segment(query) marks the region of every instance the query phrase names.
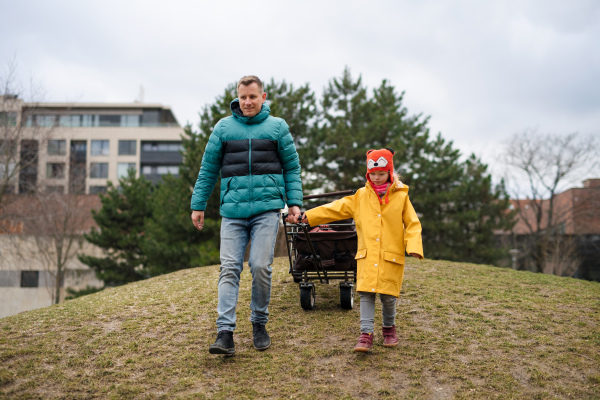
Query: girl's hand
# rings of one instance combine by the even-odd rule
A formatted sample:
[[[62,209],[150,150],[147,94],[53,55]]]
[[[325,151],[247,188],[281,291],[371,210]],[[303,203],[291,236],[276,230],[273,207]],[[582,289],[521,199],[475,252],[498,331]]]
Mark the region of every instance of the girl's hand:
[[[409,255],[416,258],[420,258],[420,255],[416,253],[409,253]]]

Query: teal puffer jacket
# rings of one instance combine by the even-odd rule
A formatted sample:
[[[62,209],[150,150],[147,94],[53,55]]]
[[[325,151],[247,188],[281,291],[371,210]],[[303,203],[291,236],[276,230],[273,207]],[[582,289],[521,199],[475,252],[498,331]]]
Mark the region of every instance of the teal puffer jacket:
[[[220,215],[229,218],[248,218],[270,210],[278,210],[288,206],[302,206],[303,195],[300,173],[301,169],[297,152],[287,124],[283,119],[271,116],[269,104],[264,103],[259,114],[250,118],[243,116],[237,98],[231,104],[233,115],[222,119],[216,124],[209,138],[202,161],[201,166],[191,199],[191,209],[203,211],[220,173],[221,175],[220,202]]]

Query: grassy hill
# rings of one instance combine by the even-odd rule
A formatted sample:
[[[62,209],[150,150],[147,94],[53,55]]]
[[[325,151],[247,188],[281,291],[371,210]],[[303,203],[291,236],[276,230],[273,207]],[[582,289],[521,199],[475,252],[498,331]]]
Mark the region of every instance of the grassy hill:
[[[207,348],[215,339],[217,266],[187,270],[104,291],[51,307],[0,319],[0,398],[235,398],[368,399],[372,398],[471,399],[600,398],[600,283],[469,264],[409,259],[397,316],[400,345],[391,349],[381,346],[379,303],[376,321],[376,345],[370,354],[356,354],[352,350],[359,333],[358,300],[353,311],[339,308],[338,280],[328,285],[317,283],[316,309],[309,312],[300,309],[298,288],[289,275],[287,257],[275,260],[270,322],[267,326],[274,344],[267,352],[257,352],[252,347],[252,330],[249,320],[250,274],[244,270],[238,308],[238,329],[235,334],[236,356],[227,358],[208,354]]]

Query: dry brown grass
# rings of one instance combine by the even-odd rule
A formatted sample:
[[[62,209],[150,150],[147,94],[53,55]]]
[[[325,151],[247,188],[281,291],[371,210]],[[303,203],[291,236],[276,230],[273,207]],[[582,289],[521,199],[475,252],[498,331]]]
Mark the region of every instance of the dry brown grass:
[[[500,399],[600,398],[600,283],[508,270],[479,265],[432,261],[409,261],[397,315],[400,343],[396,348],[381,347],[381,335],[376,335],[376,346],[370,354],[356,354],[352,350],[359,333],[359,307],[349,311],[340,309],[337,280],[328,285],[317,284],[317,303],[314,311],[304,312],[299,305],[299,289],[288,274],[287,258],[275,259],[270,321],[268,327],[274,345],[265,352],[254,351],[249,317],[250,275],[244,271],[238,309],[238,328],[235,334],[236,356],[228,358],[210,355],[207,350],[215,335],[217,266],[191,269],[108,290],[47,308],[0,319],[0,398],[202,398],[285,398],[316,399],[335,398]]]

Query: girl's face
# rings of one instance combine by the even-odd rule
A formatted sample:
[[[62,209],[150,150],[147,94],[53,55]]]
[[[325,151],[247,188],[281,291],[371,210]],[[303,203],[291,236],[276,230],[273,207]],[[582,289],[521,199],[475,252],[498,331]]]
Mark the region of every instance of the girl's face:
[[[385,171],[374,171],[376,172],[369,173],[369,177],[372,182],[376,185],[380,185],[384,184],[388,181],[389,177],[389,173]]]

